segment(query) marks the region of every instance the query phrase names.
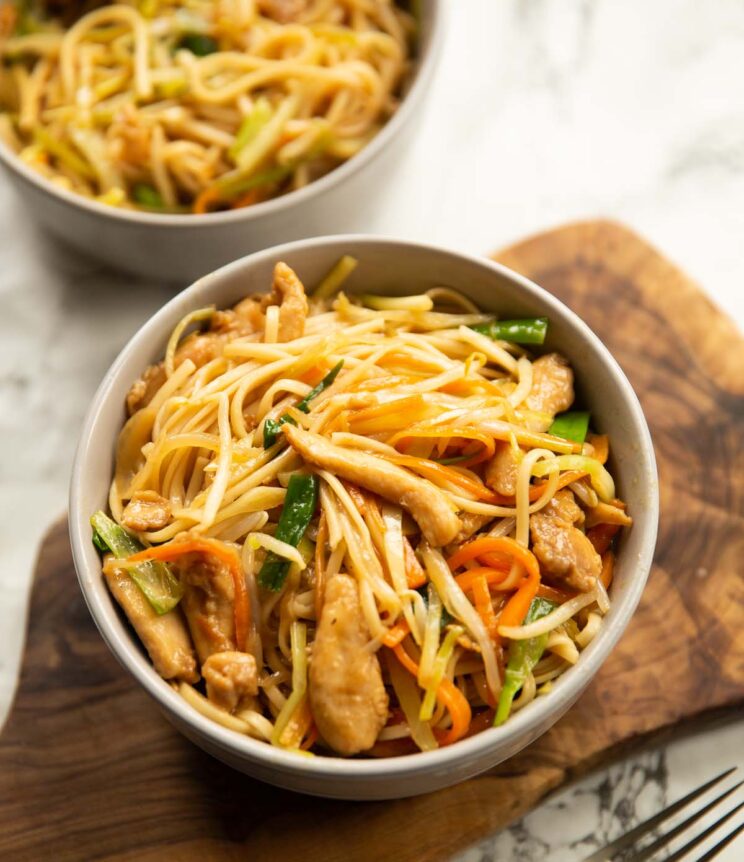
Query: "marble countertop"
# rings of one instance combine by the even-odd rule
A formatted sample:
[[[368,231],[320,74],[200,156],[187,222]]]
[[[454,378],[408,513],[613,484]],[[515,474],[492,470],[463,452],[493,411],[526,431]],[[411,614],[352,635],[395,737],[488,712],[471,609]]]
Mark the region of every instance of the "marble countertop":
[[[744,327],[744,77],[744,5],[733,0],[655,0],[470,0],[466,5],[451,0],[446,5],[448,31],[443,56],[416,139],[392,173],[385,205],[370,213],[368,230],[485,253],[528,234],[569,220],[600,216],[620,219],[646,236],[702,284],[714,301]],[[0,474],[0,724],[9,707],[21,650],[30,577],[38,542],[48,522],[64,511],[70,465],[80,422],[96,385],[128,336],[174,292],[172,287],[143,283],[83,260],[38,233],[5,181],[0,177],[0,440],[4,454]],[[730,765],[744,765],[744,723],[740,722],[638,756],[594,776],[549,800],[522,822],[462,856],[461,861],[579,859],[601,843]],[[744,849],[731,846],[718,858],[734,862]]]

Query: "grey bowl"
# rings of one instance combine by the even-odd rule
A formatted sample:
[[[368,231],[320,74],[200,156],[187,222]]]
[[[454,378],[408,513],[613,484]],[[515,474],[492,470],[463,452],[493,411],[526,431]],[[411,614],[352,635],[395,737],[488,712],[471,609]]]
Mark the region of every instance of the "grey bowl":
[[[377,799],[402,797],[436,790],[475,775],[514,755],[557,721],[585,689],[620,638],[640,599],[652,560],[658,521],[658,493],[656,467],[651,439],[640,405],[624,373],[598,338],[574,313],[537,285],[496,263],[424,245],[374,237],[344,236],[299,241],[253,254],[202,278],[163,307],[127,344],[101,383],[85,420],[73,470],[70,497],[70,533],[80,585],[94,620],[111,651],[181,732],[208,752],[246,774],[296,791],[338,798]],[[512,316],[547,315],[551,323],[546,348],[562,351],[574,365],[583,400],[590,406],[598,428],[612,432],[613,469],[620,493],[636,521],[620,546],[612,591],[612,607],[597,637],[582,654],[577,664],[559,678],[550,694],[534,701],[500,728],[492,728],[441,750],[378,760],[299,757],[221,727],[196,712],[157,675],[112,601],[100,572],[100,561],[91,541],[89,514],[106,505],[116,438],[124,420],[124,398],[131,383],[146,365],[162,356],[170,330],[187,311],[211,303],[227,307],[249,292],[267,290],[274,263],[280,258],[296,269],[305,283],[312,286],[342,254],[354,254],[361,263],[347,284],[349,292],[415,293],[438,284],[459,288],[486,310]]]
[[[0,140],[0,163],[34,219],[56,237],[97,260],[147,278],[184,284],[241,256],[279,242],[341,231],[364,230],[372,207],[381,202],[388,178],[397,158],[416,128],[411,121],[420,107],[434,71],[443,35],[442,0],[422,0],[418,54],[412,82],[397,112],[368,146],[340,167],[302,189],[244,209],[203,215],[165,215],[117,209],[56,187],[24,163]]]

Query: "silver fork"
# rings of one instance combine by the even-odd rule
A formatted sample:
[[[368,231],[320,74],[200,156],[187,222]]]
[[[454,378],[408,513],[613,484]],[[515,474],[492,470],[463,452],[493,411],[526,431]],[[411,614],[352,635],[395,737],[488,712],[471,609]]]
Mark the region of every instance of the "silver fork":
[[[735,772],[735,766],[712,779],[609,844],[587,857],[583,862],[611,862],[617,856],[630,848],[683,808]],[[632,855],[632,862],[646,862],[716,806],[740,788],[744,781],[740,781],[719,795],[685,820]],[[712,824],[673,853],[665,858],[665,862],[676,862],[684,857],[744,807],[744,801],[742,801]],[[742,822],[695,862],[707,862],[716,856],[744,830],[744,822]]]

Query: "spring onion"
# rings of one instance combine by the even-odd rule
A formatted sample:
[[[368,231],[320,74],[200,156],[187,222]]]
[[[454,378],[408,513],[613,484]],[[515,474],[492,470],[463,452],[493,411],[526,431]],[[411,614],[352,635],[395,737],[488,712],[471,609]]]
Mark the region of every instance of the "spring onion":
[[[68,145],[51,134],[40,126],[36,126],[33,131],[34,141],[67,168],[84,179],[93,179],[95,175],[89,163],[82,158]]]
[[[543,344],[547,333],[548,325],[548,318],[544,317],[530,318],[506,320],[495,320],[471,326],[472,329],[494,340],[500,340],[520,344]]]
[[[440,628],[442,629],[454,621],[455,621],[455,617],[452,616],[444,605],[441,605],[440,618]],[[433,590],[435,589],[432,584],[425,584],[414,591],[418,593],[422,596],[425,607],[429,608],[429,587]]]
[[[146,598],[157,614],[162,615],[173,609],[179,602],[183,594],[183,586],[168,566],[163,563],[151,561],[127,566],[127,572]],[[118,559],[123,559],[145,549],[133,535],[116,523],[100,510],[91,517],[91,524],[93,528],[93,544],[103,552],[111,552]]]
[[[326,375],[296,406],[297,409],[306,414],[310,412],[310,402],[331,385],[342,368],[344,360],[340,360]],[[280,432],[282,425],[286,423],[296,425],[295,420],[288,414],[284,414],[277,420],[269,419],[264,423],[263,436],[263,442],[264,448],[268,448],[275,443]]]
[[[464,628],[454,625],[449,631],[441,645],[433,662],[431,674],[427,685],[419,716],[422,721],[428,721],[432,719],[436,701],[436,695],[459,637],[464,633]]]
[[[290,478],[283,507],[275,533],[275,538],[297,548],[316,510],[318,491],[318,478],[313,474],[294,473]],[[290,568],[290,562],[269,551],[258,575],[258,584],[273,591],[279,591],[283,586]]]
[[[219,45],[215,39],[205,34],[197,33],[186,33],[181,37],[176,46],[177,49],[184,49],[189,51],[196,56],[206,56],[210,54],[215,53],[219,50]]]
[[[589,412],[585,411],[570,411],[557,415],[547,432],[550,434],[579,443],[584,443],[588,431],[590,416]]]
[[[153,186],[145,183],[138,183],[133,186],[132,192],[132,196],[136,203],[149,209],[163,209],[165,204],[161,195]]]
[[[358,260],[352,256],[348,255],[344,255],[337,262],[312,293],[313,298],[320,299],[325,299],[335,294],[339,289],[343,283],[351,274],[358,265]]]
[[[530,639],[511,642],[509,648],[509,656],[503,684],[494,721],[494,726],[498,726],[504,723],[509,716],[514,698],[526,681],[529,675],[544,652],[548,639],[548,633]],[[553,602],[537,597],[532,602],[523,623],[528,624],[549,614],[556,606]]]
[[[272,108],[270,102],[264,96],[256,100],[252,111],[243,120],[239,128],[234,141],[228,152],[230,156],[235,162],[239,164],[239,155],[246,146],[253,141],[264,126],[268,123],[272,116]]]

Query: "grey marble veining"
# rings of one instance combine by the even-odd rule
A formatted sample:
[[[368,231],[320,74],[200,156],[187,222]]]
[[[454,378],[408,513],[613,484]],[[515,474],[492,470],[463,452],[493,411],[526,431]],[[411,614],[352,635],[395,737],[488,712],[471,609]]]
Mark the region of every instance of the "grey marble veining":
[[[744,725],[736,722],[635,756],[593,774],[587,778],[551,796],[536,809],[516,824],[453,857],[452,862],[578,862],[710,779],[733,766],[744,767]],[[669,847],[675,850],[735,805],[729,800],[698,823],[696,830],[675,840]],[[663,831],[671,829],[715,796],[713,791],[669,820]],[[735,843],[717,857],[724,862],[735,862],[744,858],[744,843]],[[695,859],[716,842],[711,838],[689,858]],[[732,786],[736,779],[732,776],[718,791]],[[629,850],[623,856],[629,862],[634,858]],[[733,827],[730,823],[723,828],[722,835]]]
[[[447,42],[417,138],[390,176],[386,202],[369,214],[369,231],[429,241],[481,254],[530,233],[571,219],[604,216],[621,219],[646,235],[691,274],[740,325],[744,325],[744,258],[741,254],[744,217],[744,4],[739,0],[491,0],[447,0]],[[84,260],[39,235],[0,176],[0,487],[0,725],[9,706],[19,661],[30,576],[39,540],[49,522],[64,511],[70,465],[78,429],[91,396],[117,351],[142,322],[173,293],[175,287],[142,283]],[[604,771],[549,799],[519,824],[462,855],[461,861],[573,862],[735,761],[744,766],[744,722],[637,756]],[[730,862],[744,858],[741,844],[718,858]]]

